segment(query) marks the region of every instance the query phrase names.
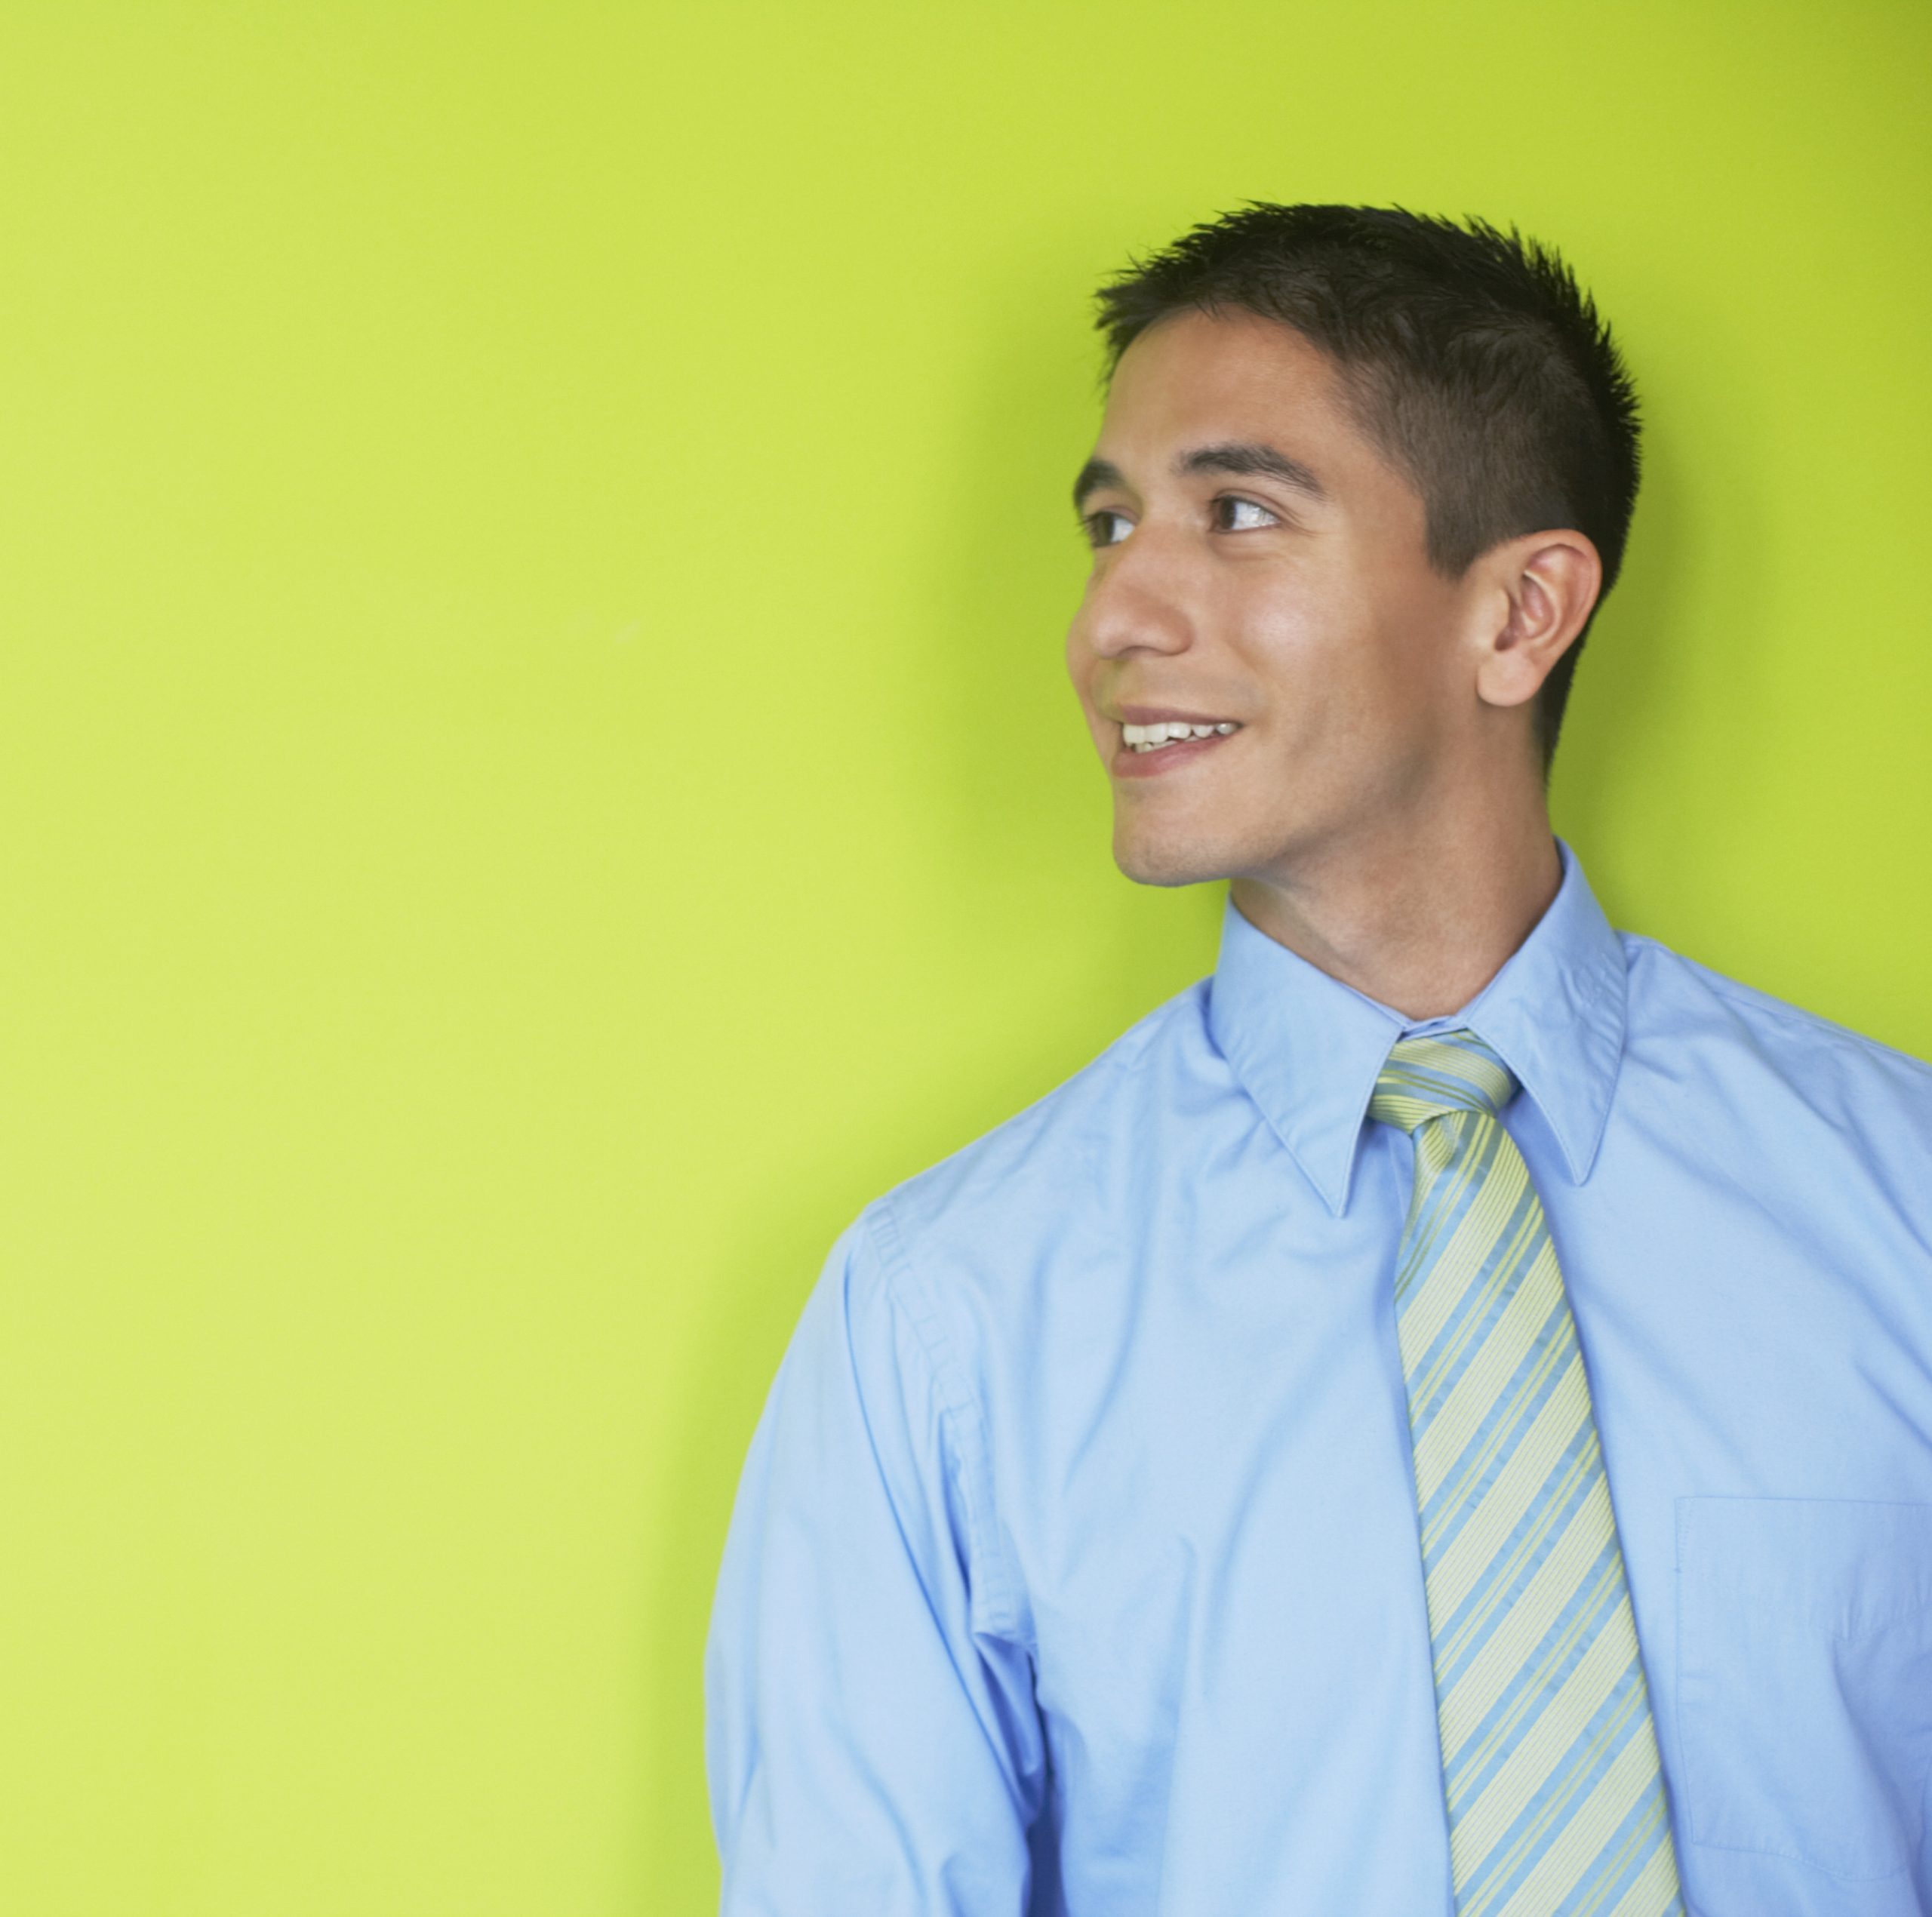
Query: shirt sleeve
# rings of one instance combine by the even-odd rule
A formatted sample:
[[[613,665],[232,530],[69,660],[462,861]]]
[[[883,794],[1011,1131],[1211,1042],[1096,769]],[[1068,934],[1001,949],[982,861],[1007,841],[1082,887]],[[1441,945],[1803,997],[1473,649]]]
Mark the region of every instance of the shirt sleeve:
[[[1017,1632],[1004,1629],[1004,1579],[990,1559],[977,1417],[938,1339],[936,1320],[897,1295],[865,1218],[839,1239],[808,1298],[768,1395],[743,1468],[718,1580],[706,1650],[706,1762],[713,1827],[723,1868],[722,1917],[1023,1917],[1029,1894],[1029,1832],[1044,1798],[1044,1752],[1028,1656]]]

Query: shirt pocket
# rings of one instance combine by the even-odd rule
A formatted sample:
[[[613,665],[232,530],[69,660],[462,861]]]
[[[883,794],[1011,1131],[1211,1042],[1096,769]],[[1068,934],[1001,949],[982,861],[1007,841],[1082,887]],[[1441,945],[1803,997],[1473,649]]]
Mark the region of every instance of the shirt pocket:
[[[1694,1844],[1784,1857],[1841,1879],[1878,1879],[1909,1868],[1921,1843],[1928,1771],[1932,1770],[1932,1504],[1693,1497],[1677,1500],[1678,1617],[1677,1703],[1681,1777],[1680,1835]]]

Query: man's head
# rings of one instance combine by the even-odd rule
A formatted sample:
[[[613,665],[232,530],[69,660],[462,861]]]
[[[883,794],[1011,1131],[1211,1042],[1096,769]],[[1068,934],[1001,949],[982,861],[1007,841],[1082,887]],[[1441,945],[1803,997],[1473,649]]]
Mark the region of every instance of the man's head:
[[[1436,806],[1487,765],[1545,780],[1579,646],[1620,563],[1638,481],[1634,396],[1606,328],[1552,254],[1480,223],[1463,227],[1387,208],[1257,206],[1201,227],[1104,288],[1099,303],[1112,371],[1106,418],[1076,499],[1096,550],[1093,574],[1069,635],[1069,665],[1116,793],[1116,856],[1131,875],[1163,883],[1267,874],[1409,806]],[[1164,714],[1239,730],[1137,752],[1123,728]]]

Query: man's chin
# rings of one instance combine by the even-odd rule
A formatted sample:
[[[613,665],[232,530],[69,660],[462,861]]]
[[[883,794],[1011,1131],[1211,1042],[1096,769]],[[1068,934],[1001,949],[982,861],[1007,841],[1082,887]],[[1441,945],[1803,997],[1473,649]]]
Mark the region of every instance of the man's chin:
[[[1229,876],[1231,868],[1220,848],[1196,842],[1179,842],[1116,832],[1113,850],[1115,863],[1124,875],[1137,883],[1161,887],[1177,887],[1218,880]]]

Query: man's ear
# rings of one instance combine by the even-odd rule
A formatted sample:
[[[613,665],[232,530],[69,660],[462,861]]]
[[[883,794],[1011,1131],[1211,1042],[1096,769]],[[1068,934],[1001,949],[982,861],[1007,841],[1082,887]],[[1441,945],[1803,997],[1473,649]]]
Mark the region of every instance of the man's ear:
[[[1601,560],[1592,542],[1580,532],[1567,529],[1537,532],[1504,542],[1476,559],[1488,589],[1479,594],[1479,602],[1489,610],[1477,637],[1480,648],[1475,689],[1485,703],[1514,707],[1533,699],[1554,665],[1580,632],[1598,598],[1602,580]]]

